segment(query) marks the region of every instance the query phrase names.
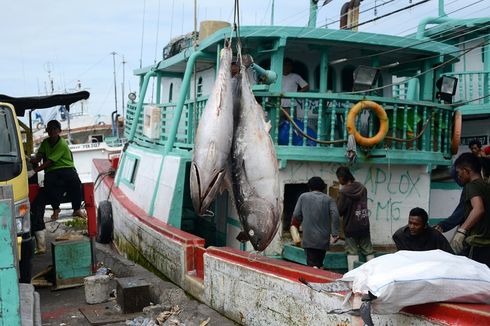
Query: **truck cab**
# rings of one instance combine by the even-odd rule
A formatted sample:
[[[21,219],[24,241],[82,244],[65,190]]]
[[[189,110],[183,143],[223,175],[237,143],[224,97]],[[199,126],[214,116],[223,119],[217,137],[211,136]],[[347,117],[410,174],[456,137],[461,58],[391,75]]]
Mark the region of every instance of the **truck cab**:
[[[19,274],[21,283],[30,283],[32,271],[32,259],[35,250],[34,239],[31,233],[30,207],[38,192],[39,186],[34,177],[28,180],[27,167],[27,161],[33,152],[32,125],[32,114],[35,110],[64,105],[68,112],[70,105],[78,101],[88,99],[90,95],[86,90],[74,93],[32,97],[11,97],[0,93],[0,185],[12,185],[17,236],[19,251]],[[25,116],[28,111],[28,124],[24,123],[17,118]]]
[[[30,283],[32,266],[31,261],[34,250],[33,241],[30,232],[30,207],[27,175],[26,156],[21,136],[20,126],[13,105],[8,103],[0,102],[0,184],[5,185],[9,184],[12,185],[13,191],[14,209],[16,230],[20,249],[19,255],[20,281],[26,283]]]

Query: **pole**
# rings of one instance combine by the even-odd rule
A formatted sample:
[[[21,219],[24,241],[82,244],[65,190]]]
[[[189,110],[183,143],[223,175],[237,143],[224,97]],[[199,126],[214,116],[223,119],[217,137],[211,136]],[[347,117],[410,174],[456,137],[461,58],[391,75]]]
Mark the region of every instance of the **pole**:
[[[123,71],[122,88],[122,112],[123,118],[124,120],[125,112],[125,89],[124,91],[125,83],[125,66],[126,62],[124,56],[122,57],[123,61],[122,60],[123,67]]]
[[[114,117],[114,121],[112,121],[113,127],[113,135],[117,136],[118,137],[117,118],[118,109],[117,104],[117,88],[116,75],[115,56],[117,53],[113,51],[111,54],[113,57],[113,68],[114,86],[114,90],[115,106],[115,110],[114,112],[116,113]]]
[[[273,26],[274,24],[274,9],[275,5],[274,7],[275,2],[276,1],[272,0],[271,9],[271,18],[270,25]]]

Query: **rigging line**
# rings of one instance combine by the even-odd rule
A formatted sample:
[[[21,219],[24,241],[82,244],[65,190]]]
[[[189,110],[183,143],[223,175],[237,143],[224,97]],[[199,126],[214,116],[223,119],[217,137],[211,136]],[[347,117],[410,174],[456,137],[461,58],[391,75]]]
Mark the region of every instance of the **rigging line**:
[[[441,56],[440,54],[437,54],[430,56],[412,60],[401,62],[399,62],[397,66],[415,62],[422,61],[429,59],[434,58]],[[463,42],[457,43],[454,45],[460,45],[462,44],[471,42],[479,39],[486,38],[486,34],[481,36],[477,37],[467,40]],[[446,53],[446,54],[450,54],[459,53],[465,51],[465,49],[461,49],[454,51]],[[378,69],[382,70],[388,68],[389,68],[390,64],[387,65],[378,67]],[[486,44],[482,44],[482,46],[483,46],[489,43],[484,43]]]
[[[454,10],[450,12],[446,13],[442,16],[440,17],[448,17],[448,15],[452,14],[467,8],[476,4],[484,0],[479,0],[468,5]],[[403,33],[408,32],[412,30],[416,30],[418,28],[418,24],[416,24],[416,25],[400,32],[395,35],[399,35]],[[455,3],[459,0],[457,0],[447,3],[447,5],[450,5]],[[476,12],[473,12],[465,16],[468,16],[475,13]],[[477,12],[480,11],[482,10],[478,10]],[[406,20],[405,22],[408,21],[410,20]]]
[[[143,50],[144,40],[145,22],[146,4],[146,0],[144,0],[143,3],[143,10],[142,29],[141,39],[140,56],[140,60],[139,58],[140,63],[139,68],[142,68],[142,62]]]
[[[478,98],[468,100],[461,102],[450,104],[450,106],[457,107],[462,106],[468,103],[481,100],[486,98],[489,97],[490,97],[490,94],[486,95],[485,95]]]
[[[361,59],[365,59],[382,55],[392,53],[406,49],[410,49],[416,46],[434,42],[436,42],[431,38],[425,39],[403,47],[400,47],[373,54],[351,58],[345,60],[342,62],[347,62],[356,60]],[[443,43],[447,41],[464,35],[473,33],[473,32],[489,28],[488,26],[484,26],[474,29],[471,27],[464,27],[469,31],[461,35],[461,31],[453,31],[449,32],[447,36],[452,34],[456,34],[455,36],[451,37],[444,38],[437,41]],[[440,35],[444,34],[444,30],[443,32],[437,33]],[[424,50],[423,48],[420,50]]]
[[[475,46],[469,48],[460,55],[450,59],[425,71],[419,73],[413,76],[407,78],[402,81],[393,83],[386,85],[369,89],[361,91],[343,92],[343,94],[357,94],[369,92],[377,90],[380,90],[389,87],[406,83],[407,81],[421,76],[427,73],[438,69],[445,66],[466,54],[475,48],[479,47],[486,43],[482,42]]]
[[[372,33],[367,31],[367,33],[370,33],[374,35],[372,35],[366,38],[366,40],[370,40],[374,38],[378,37],[378,34],[374,34]],[[414,28],[412,27],[408,29],[393,35],[394,36],[400,36],[400,34],[401,34]],[[352,37],[352,35],[349,36],[344,39],[346,39]],[[410,21],[410,19],[405,21],[402,23],[407,23],[405,22]],[[395,45],[399,43],[399,42],[396,42],[392,45]],[[403,39],[401,37],[400,41],[400,43]],[[430,11],[425,14],[428,14],[432,11]],[[452,1],[455,2],[459,0],[457,0]]]
[[[373,54],[361,56],[356,57],[343,60],[343,62],[348,62],[361,59],[365,59],[382,55],[399,51],[405,49],[409,49],[415,46],[433,42],[435,41],[431,39],[424,39],[423,41],[419,41],[410,45],[380,52]],[[472,29],[471,27],[465,27],[466,30],[469,30],[465,33],[461,34],[461,31],[453,31],[449,32],[446,36],[450,36],[452,34],[457,34],[452,37],[447,37],[438,41],[439,42],[445,42],[452,39],[456,38],[482,30],[489,28],[490,27],[485,25],[476,29]],[[475,39],[470,39],[472,40],[468,40],[455,44],[460,45],[471,41]],[[445,31],[437,33],[440,35],[444,34]],[[425,50],[425,48],[422,48],[418,50]],[[460,51],[450,52],[455,53]],[[346,40],[345,38],[340,41]],[[439,54],[435,56],[439,56]]]
[[[380,5],[376,5],[364,10],[360,11],[359,14],[361,14],[371,10],[377,7],[378,8],[384,5],[394,2],[396,0],[388,0],[388,1],[381,4]],[[327,27],[330,25],[340,22],[342,18],[348,15],[348,13],[343,13],[345,14],[340,15],[338,20],[333,21],[320,26],[318,27],[320,28]]]
[[[155,39],[155,44],[154,59],[154,63],[155,65],[157,61],[156,57],[157,58],[158,40],[159,30],[160,20],[160,16],[161,0],[158,0],[158,4],[157,19],[157,25]]]
[[[80,79],[81,79],[80,77],[84,75],[94,68],[98,65],[100,64],[110,56],[110,54],[106,54],[108,55],[104,55],[103,57],[93,64],[83,72],[78,75],[79,77],[73,79],[65,83],[68,85],[75,83]]]
[[[273,0],[269,0],[268,4],[267,5],[265,12],[264,10],[264,15],[262,20],[262,24],[265,25],[266,25],[266,17],[269,10],[269,7],[271,7],[272,3],[272,1],[275,1]],[[272,8],[270,8],[271,9],[272,11]]]
[[[173,31],[174,13],[174,10],[175,0],[172,0],[171,13],[170,30],[170,34],[169,41],[173,40],[172,39]]]
[[[430,1],[432,0],[423,0],[418,2],[399,9],[383,15],[381,16],[376,17],[370,20],[362,22],[358,24],[351,27],[352,28],[354,28],[370,23],[378,20],[392,15],[412,8]]]

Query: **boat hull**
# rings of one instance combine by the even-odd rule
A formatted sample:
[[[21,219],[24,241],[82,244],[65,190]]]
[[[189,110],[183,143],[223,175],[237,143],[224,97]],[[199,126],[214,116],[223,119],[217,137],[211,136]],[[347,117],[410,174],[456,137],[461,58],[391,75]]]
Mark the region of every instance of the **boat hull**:
[[[296,264],[253,254],[230,248],[205,247],[203,239],[173,227],[155,218],[149,216],[128,197],[114,183],[114,179],[109,177],[103,179],[96,189],[95,197],[97,202],[110,198],[113,208],[115,240],[119,248],[129,256],[137,257],[138,261],[146,261],[156,270],[196,298],[224,315],[241,324],[248,325],[340,325],[359,324],[358,318],[345,314],[333,314],[327,312],[342,307],[343,293],[322,293],[314,291],[298,281],[299,276],[313,282],[330,282],[340,277],[340,274],[314,269]],[[451,324],[452,316],[458,315],[459,320],[467,320],[463,325],[472,325],[476,317],[482,325],[490,322],[490,310],[488,306],[470,305],[433,304],[410,308],[411,314],[403,313],[383,316],[373,315],[376,324],[410,325],[438,325],[445,322]],[[110,168],[110,162],[103,160],[94,160],[93,172],[96,176]]]

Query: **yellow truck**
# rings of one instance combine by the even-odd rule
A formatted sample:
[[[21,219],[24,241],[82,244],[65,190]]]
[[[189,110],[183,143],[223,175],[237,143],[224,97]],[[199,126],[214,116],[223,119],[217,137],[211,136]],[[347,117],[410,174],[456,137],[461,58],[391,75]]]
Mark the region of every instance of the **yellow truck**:
[[[18,240],[21,249],[19,255],[20,281],[26,283],[30,282],[31,274],[31,261],[34,248],[34,244],[30,232],[30,207],[29,196],[26,161],[26,157],[22,141],[19,123],[13,105],[6,103],[0,102],[0,184],[4,185],[9,184],[13,186],[14,208],[15,218]]]
[[[15,219],[19,246],[20,250],[19,255],[20,283],[30,283],[32,271],[32,259],[34,252],[34,240],[31,234],[30,205],[34,199],[40,186],[36,183],[29,185],[27,173],[27,160],[33,152],[32,127],[32,119],[31,115],[34,110],[63,105],[68,112],[71,104],[81,100],[88,99],[89,93],[85,91],[80,92],[36,97],[12,97],[0,94],[0,185],[12,185],[13,189]],[[24,123],[17,118],[24,115],[29,112],[28,124]]]

